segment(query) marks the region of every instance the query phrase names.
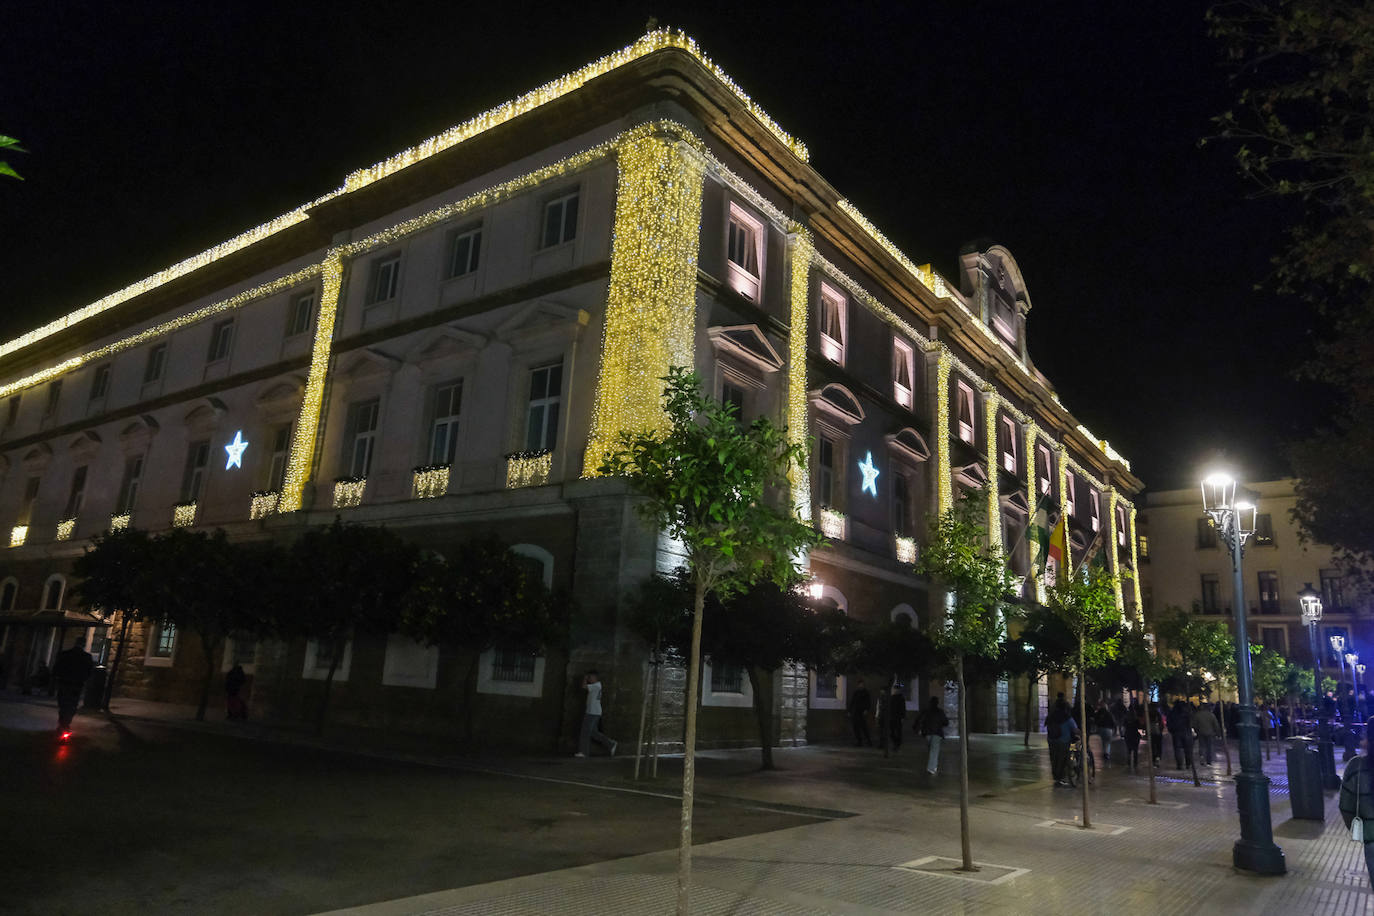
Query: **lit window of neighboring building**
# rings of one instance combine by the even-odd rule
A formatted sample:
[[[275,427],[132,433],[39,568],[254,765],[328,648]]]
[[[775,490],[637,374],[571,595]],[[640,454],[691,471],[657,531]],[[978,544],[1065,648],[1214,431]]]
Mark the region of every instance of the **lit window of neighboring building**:
[[[479,264],[482,233],[481,223],[464,226],[454,230],[449,239],[449,247],[448,278],[454,278],[469,274],[477,270]]]
[[[1341,610],[1346,607],[1343,591],[1343,575],[1340,569],[1321,569],[1320,574],[1320,590],[1322,594],[1323,607],[1329,611]]]
[[[827,359],[841,365],[845,363],[845,353],[847,302],[843,295],[826,284],[822,284],[820,296],[819,334],[822,355]]]
[[[975,420],[974,395],[972,389],[962,381],[957,381],[955,394],[956,400],[955,408],[956,412],[957,434],[959,439],[969,444],[975,444]]]
[[[1138,557],[1143,562],[1148,561],[1150,557],[1149,548],[1149,539],[1147,535],[1138,535]]]
[[[379,399],[373,398],[350,405],[345,440],[347,444],[346,464],[347,476],[358,478],[364,478],[368,476],[375,446],[379,415]]]
[[[743,669],[739,664],[719,663],[712,662],[711,667],[711,674],[710,689],[712,693],[726,693],[743,694]]]
[[[576,236],[579,205],[579,192],[575,190],[547,201],[544,207],[541,237],[541,248],[549,248],[574,240]]]
[[[899,339],[893,338],[893,376],[894,398],[902,407],[912,408],[914,404],[914,352],[911,346]]]
[[[494,652],[492,680],[523,683],[533,683],[537,658],[536,654],[531,652],[498,647]]]
[[[562,360],[554,363],[531,369],[529,395],[526,418],[525,451],[553,450],[556,446],[561,402],[561,386]]]
[[[389,254],[373,260],[371,264],[366,300],[368,306],[392,300],[397,295],[399,288],[400,254]]]
[[[1277,571],[1259,571],[1258,576],[1259,608],[1261,613],[1270,614],[1276,614],[1280,612],[1279,591],[1279,579]]]
[[[462,398],[462,380],[439,385],[434,389],[427,461],[431,465],[450,465],[455,458]]]
[[[1256,522],[1256,527],[1254,535],[1256,546],[1273,546],[1275,542],[1274,531],[1271,514],[1266,513],[1257,515]]]
[[[169,659],[173,656],[175,647],[177,630],[174,623],[167,621],[158,624],[152,640],[149,655],[154,658]]]
[[[1210,614],[1220,613],[1219,592],[1220,585],[1218,576],[1214,574],[1202,574],[1201,579],[1201,609],[1203,613]]]

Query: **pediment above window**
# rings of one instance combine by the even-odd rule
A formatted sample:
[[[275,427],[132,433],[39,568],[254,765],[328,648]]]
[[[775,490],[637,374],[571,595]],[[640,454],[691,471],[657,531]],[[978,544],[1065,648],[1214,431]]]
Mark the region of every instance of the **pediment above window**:
[[[708,337],[718,354],[724,353],[759,371],[776,373],[785,363],[756,324],[734,326],[719,326],[708,329]]]
[[[890,448],[906,459],[917,462],[923,462],[929,459],[931,454],[929,447],[920,433],[911,427],[907,427],[886,436]]]
[[[489,340],[486,336],[451,326],[442,326],[432,331],[415,347],[410,350],[406,358],[406,362],[422,366],[441,360],[460,357],[472,354],[486,346]]]
[[[98,452],[102,443],[101,437],[93,431],[87,430],[79,434],[68,443],[68,451],[79,461],[89,460]]]
[[[207,397],[200,400],[195,407],[184,416],[183,423],[191,434],[198,437],[210,434],[217,428],[221,419],[227,412],[227,408],[223,402],[213,397]]]
[[[24,469],[30,473],[41,473],[46,467],[52,456],[52,448],[46,443],[41,443],[28,451],[23,457],[22,462]]]
[[[856,396],[841,384],[833,383],[809,393],[808,398],[812,405],[821,413],[850,425],[855,425],[865,419],[865,412]]]
[[[1030,508],[1027,499],[1020,490],[1000,495],[1000,504],[1006,512],[1014,514],[1023,520],[1029,516]]]
[[[1081,530],[1070,529],[1069,536],[1069,541],[1071,553],[1075,560],[1075,565],[1082,559],[1083,554],[1089,547],[1093,539],[1089,537],[1089,532]]]
[[[558,338],[575,339],[580,330],[590,322],[590,315],[584,310],[573,308],[549,301],[542,300],[520,306],[494,329],[494,337],[517,348],[539,346]]]
[[[277,379],[263,386],[254,399],[254,407],[272,422],[288,419],[298,412],[306,382],[303,377],[293,376],[287,378]]]
[[[969,464],[953,468],[952,472],[955,478],[961,485],[973,489],[979,489],[987,485],[988,477],[986,469],[981,462],[974,462]]]
[[[160,426],[154,417],[147,415],[142,415],[124,427],[119,434],[121,445],[126,451],[139,451],[145,449],[154,435],[159,431]]]
[[[351,353],[345,360],[337,375],[352,381],[356,381],[389,375],[400,368],[402,364],[400,360],[378,349],[369,347]]]

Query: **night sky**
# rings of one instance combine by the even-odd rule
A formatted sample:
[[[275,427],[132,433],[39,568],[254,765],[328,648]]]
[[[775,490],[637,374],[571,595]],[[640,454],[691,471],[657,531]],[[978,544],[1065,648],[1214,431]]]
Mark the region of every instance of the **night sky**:
[[[1192,485],[1203,463],[1224,451],[1252,479],[1287,473],[1280,443],[1311,427],[1317,398],[1290,379],[1289,371],[1307,352],[1311,320],[1300,305],[1253,289],[1267,275],[1289,213],[1276,201],[1258,200],[1235,174],[1230,149],[1198,144],[1234,97],[1203,19],[1204,5],[1185,3],[1012,3],[801,4],[562,4],[555,12],[520,3],[265,5],[226,2],[91,4],[11,4],[0,21],[0,133],[19,137],[30,153],[7,157],[28,180],[0,182],[0,336],[7,339],[339,186],[344,175],[634,40],[650,16],[685,30],[787,130],[809,144],[814,166],[917,262],[933,261],[951,280],[961,245],[1003,243],[1017,257],[1031,294],[1030,355],[1081,421],[1124,453],[1150,488]]]

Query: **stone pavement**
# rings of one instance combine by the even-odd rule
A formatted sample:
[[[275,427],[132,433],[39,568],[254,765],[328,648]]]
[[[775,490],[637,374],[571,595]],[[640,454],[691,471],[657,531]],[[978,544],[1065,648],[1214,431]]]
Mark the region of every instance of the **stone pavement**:
[[[924,747],[919,741],[888,759],[870,749],[824,746],[775,750],[778,772],[757,771],[757,751],[709,751],[699,755],[698,790],[702,795],[808,812],[822,822],[695,846],[692,911],[699,914],[1073,913],[1374,914],[1374,903],[1360,848],[1349,840],[1330,792],[1325,823],[1291,820],[1282,754],[1268,762],[1275,838],[1287,854],[1288,875],[1262,879],[1234,871],[1230,851],[1238,832],[1234,792],[1221,767],[1202,770],[1202,788],[1171,766],[1160,773],[1157,807],[1145,804],[1145,780],[1119,766],[1102,769],[1092,795],[1092,830],[1078,828],[1079,794],[1051,786],[1042,738],[1025,750],[1020,736],[973,736],[972,851],[984,870],[973,876],[958,873],[957,742],[947,741],[940,774],[932,780],[923,773]],[[659,852],[337,911],[372,916],[408,914],[649,914],[673,912],[676,850]],[[494,770],[524,778],[595,786],[609,792],[673,794],[680,776],[680,759],[664,758],[658,780],[631,780],[631,759],[461,758],[391,749],[361,752],[451,767]],[[115,714],[293,743],[317,743],[314,738],[260,724],[186,722],[188,709],[116,700]]]

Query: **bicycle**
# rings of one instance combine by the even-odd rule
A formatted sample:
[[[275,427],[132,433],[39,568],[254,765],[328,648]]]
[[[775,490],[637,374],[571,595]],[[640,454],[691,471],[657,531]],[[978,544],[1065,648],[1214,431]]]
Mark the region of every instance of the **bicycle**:
[[[1080,735],[1074,738],[1070,745],[1067,777],[1070,786],[1077,787],[1082,771],[1085,744]],[[1088,784],[1094,786],[1096,771],[1095,759],[1089,749],[1087,752]]]

